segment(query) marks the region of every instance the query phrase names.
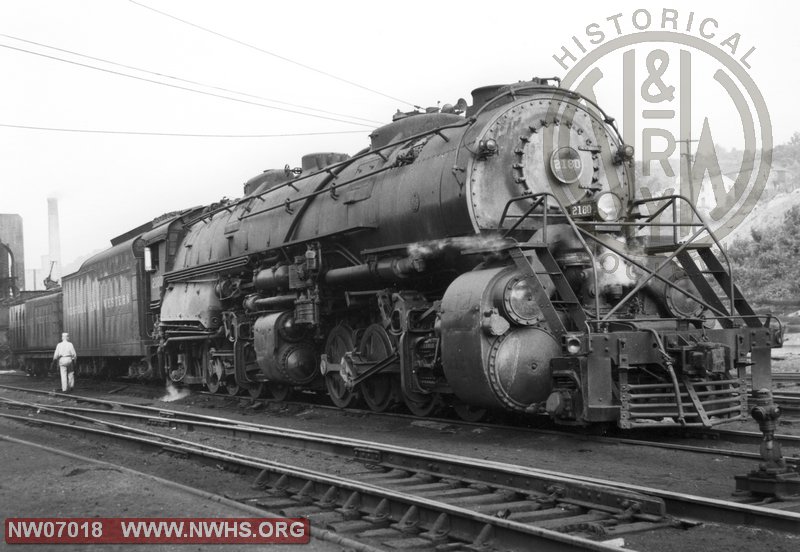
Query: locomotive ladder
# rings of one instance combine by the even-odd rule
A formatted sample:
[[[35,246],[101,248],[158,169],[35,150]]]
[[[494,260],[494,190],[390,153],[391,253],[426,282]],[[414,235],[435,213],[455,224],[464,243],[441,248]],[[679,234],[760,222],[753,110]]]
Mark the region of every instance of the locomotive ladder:
[[[679,253],[677,258],[687,273],[691,280],[708,304],[724,314],[729,314],[731,318],[725,317],[717,319],[724,328],[734,328],[734,319],[738,313],[740,319],[750,328],[761,328],[769,326],[769,320],[763,324],[733,281],[732,277],[709,247],[704,247],[697,250],[698,254],[708,269],[702,272],[688,252],[684,251]],[[763,347],[752,347],[751,353],[752,367],[752,390],[772,387],[771,358],[771,348]],[[708,275],[712,275],[731,302],[731,307],[736,310],[730,314],[704,277]]]
[[[579,328],[585,327],[587,319],[585,312],[578,298],[552,254],[545,243],[535,243],[533,244],[520,244],[509,249],[509,254],[523,274],[528,277],[533,289],[534,297],[550,329],[558,338],[568,331],[559,315],[556,306],[565,307]],[[558,299],[551,299],[541,278],[543,276],[549,277],[555,286],[557,293]],[[534,250],[535,258],[533,264],[525,252],[530,249]]]
[[[706,302],[721,312],[735,316],[736,312],[730,314],[703,275],[712,275],[721,288],[732,302],[733,307],[748,327],[762,327],[763,325],[738,288],[733,282],[731,276],[708,246],[697,248],[697,252],[708,269],[702,272],[688,252],[684,250],[678,253],[677,258],[687,273],[689,277]],[[719,321],[724,327],[729,328],[733,326],[732,320],[724,318]]]

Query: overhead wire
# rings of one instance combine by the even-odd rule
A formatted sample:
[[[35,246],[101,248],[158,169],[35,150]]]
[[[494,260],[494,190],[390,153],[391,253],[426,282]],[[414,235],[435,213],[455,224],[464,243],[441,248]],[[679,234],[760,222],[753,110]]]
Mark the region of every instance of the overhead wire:
[[[411,106],[417,109],[421,109],[420,105],[407,101],[333,74],[327,71],[310,66],[287,57],[267,50],[200,25],[152,7],[134,0],[128,0],[132,3],[142,8],[147,9],[166,17],[235,43],[260,52],[284,61],[350,85],[370,92]]]
[[[47,54],[5,44],[0,44],[0,47],[46,58],[91,69],[133,79],[213,97],[225,99],[232,101],[295,114],[354,125],[366,127],[370,127],[373,125],[326,116],[273,106],[257,102],[216,93],[151,79],[79,62],[58,57]]]
[[[271,102],[322,113],[339,117],[343,117],[378,124],[382,122],[357,116],[340,113],[265,97],[235,90],[186,79],[179,77],[117,62],[57,47],[11,35],[0,33],[0,37],[8,38],[29,44],[108,64],[145,73],[186,83],[212,89]]]
[[[82,133],[158,136],[183,137],[218,138],[269,138],[326,135],[351,134],[362,134],[367,130],[336,131],[326,132],[292,133],[260,134],[214,134],[192,133],[153,132],[145,131],[126,131],[94,129],[60,128],[62,127],[46,127],[0,123],[0,127],[13,128],[29,130]]]

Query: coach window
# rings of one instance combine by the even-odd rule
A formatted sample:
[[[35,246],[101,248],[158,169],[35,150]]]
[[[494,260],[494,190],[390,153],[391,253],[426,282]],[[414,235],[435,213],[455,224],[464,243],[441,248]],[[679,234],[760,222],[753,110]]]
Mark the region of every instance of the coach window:
[[[154,247],[144,247],[144,256],[145,272],[153,272],[158,270],[158,264],[157,249]]]

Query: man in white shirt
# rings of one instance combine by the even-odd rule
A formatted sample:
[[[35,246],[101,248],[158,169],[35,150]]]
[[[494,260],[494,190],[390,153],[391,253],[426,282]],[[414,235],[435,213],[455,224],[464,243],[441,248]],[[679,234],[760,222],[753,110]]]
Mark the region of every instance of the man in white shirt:
[[[53,360],[58,362],[61,378],[61,384],[62,392],[67,392],[72,390],[74,386],[74,372],[75,362],[77,355],[74,347],[70,341],[68,333],[61,333],[62,340],[56,347]]]

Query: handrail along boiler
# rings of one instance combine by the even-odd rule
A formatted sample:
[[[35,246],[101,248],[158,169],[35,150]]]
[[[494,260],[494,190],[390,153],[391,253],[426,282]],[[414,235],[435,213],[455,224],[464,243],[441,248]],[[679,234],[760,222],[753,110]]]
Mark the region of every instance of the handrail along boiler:
[[[339,407],[361,398],[376,412],[401,400],[415,414],[426,415],[447,402],[465,416],[492,409],[547,415],[562,424],[616,423],[624,429],[649,425],[710,426],[747,415],[746,368],[751,368],[755,389],[771,388],[770,349],[782,345],[777,320],[755,314],[735,285],[725,253],[690,202],[680,195],[638,199],[632,184],[632,148],[624,144],[612,121],[594,102],[561,87],[556,78],[536,80],[476,89],[464,115],[454,106],[396,115],[393,122],[372,132],[370,146],[352,157],[330,153],[305,155],[302,168],[266,171],[247,183],[245,197],[203,212],[177,234],[163,231],[145,237],[148,262],[161,367],[172,380],[260,393],[267,387],[279,398],[301,388],[325,390]]]

